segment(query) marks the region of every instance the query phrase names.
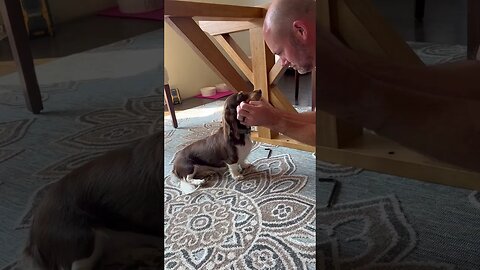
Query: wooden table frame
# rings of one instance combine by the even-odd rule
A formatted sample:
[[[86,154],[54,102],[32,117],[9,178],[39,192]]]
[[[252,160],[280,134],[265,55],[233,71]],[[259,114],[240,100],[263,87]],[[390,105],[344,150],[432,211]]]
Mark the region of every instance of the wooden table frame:
[[[480,174],[437,161],[419,154],[388,140],[366,132],[360,127],[343,122],[328,114],[317,110],[317,157],[323,160],[411,178],[464,188],[480,190]],[[370,0],[319,0],[317,10],[318,25],[330,31],[351,48],[357,51],[388,58],[398,63],[413,65],[424,65],[421,61],[402,39],[388,24],[376,10]]]
[[[261,89],[263,98],[268,101],[275,107],[286,111],[297,112],[283,94],[276,84],[287,68],[282,66],[280,61],[274,62],[274,54],[270,52],[263,39],[262,27],[266,9],[261,7],[250,7],[166,0],[165,5],[165,20],[190,46],[219,76],[222,80],[234,90],[248,92],[254,89]],[[254,140],[314,152],[316,147],[306,145],[265,128],[260,128],[252,136]],[[230,34],[242,31],[249,31],[251,56],[250,58],[233,39]],[[225,52],[236,66],[240,72],[234,67],[211,40],[208,36],[209,34]]]

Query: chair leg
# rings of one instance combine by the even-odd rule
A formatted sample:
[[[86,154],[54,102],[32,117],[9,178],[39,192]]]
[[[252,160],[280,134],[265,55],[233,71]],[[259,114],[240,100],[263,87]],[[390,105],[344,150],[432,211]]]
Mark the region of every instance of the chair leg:
[[[298,101],[299,89],[299,75],[298,71],[295,70],[295,105],[298,105]]]
[[[420,22],[422,22],[424,17],[425,4],[425,0],[415,0],[415,19]]]
[[[21,8],[20,1],[14,0],[0,0],[0,14],[3,19],[13,57],[14,57],[21,82],[24,89],[24,95],[27,108],[36,115],[43,109],[43,105],[39,87],[36,75],[30,46]]]
[[[177,120],[176,118],[175,111],[172,98],[171,95],[171,91],[169,85],[170,84],[165,84],[164,87],[164,97],[167,105],[167,109],[168,109],[171,115],[174,128],[177,128],[178,126]]]

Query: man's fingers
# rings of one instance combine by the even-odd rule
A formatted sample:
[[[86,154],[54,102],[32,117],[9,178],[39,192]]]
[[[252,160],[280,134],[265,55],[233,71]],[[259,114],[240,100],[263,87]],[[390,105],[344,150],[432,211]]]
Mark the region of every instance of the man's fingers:
[[[255,107],[249,103],[251,103],[252,102],[248,103],[242,102],[241,103],[239,106],[241,110],[249,111],[253,109]]]
[[[262,99],[263,100],[254,101],[250,101],[249,105],[253,107],[268,106],[270,106],[270,104],[264,100]]]
[[[263,103],[263,101],[261,100],[257,101],[250,101],[249,104],[252,105],[258,105]]]
[[[250,114],[249,111],[241,109],[241,111],[240,109],[237,113],[237,117],[239,116],[244,117],[248,116]]]

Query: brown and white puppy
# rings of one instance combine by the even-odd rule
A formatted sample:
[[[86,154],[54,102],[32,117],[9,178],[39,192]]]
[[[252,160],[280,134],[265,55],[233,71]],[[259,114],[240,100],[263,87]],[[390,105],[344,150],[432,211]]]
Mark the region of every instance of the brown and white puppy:
[[[237,180],[243,178],[242,171],[248,166],[245,161],[253,146],[250,136],[250,127],[241,124],[237,117],[236,107],[242,102],[255,101],[261,99],[261,90],[255,90],[249,93],[239,92],[228,97],[225,102],[223,114],[222,125],[216,132],[209,136],[193,143],[176,153],[172,173],[179,182],[181,190],[185,193],[193,192],[199,186],[205,182],[205,177],[210,174],[223,168],[227,167],[232,177]]]
[[[163,165],[163,134],[158,133],[145,138],[129,147],[111,151],[73,171],[51,186],[35,211],[27,245],[24,251],[23,267],[27,269],[64,270],[70,269],[77,270],[93,269],[101,257],[106,256],[107,251],[129,247],[161,247],[163,232]]]

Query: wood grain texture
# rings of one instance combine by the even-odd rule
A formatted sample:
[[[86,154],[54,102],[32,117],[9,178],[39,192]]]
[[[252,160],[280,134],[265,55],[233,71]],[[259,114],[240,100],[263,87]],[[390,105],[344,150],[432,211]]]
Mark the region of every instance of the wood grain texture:
[[[309,152],[315,152],[315,147],[301,143],[286,136],[282,134],[280,134],[272,139],[266,138],[259,136],[258,132],[252,132],[252,137],[251,135],[252,140],[265,143],[296,149]]]
[[[251,83],[253,84],[254,79],[252,69],[252,61],[246,54],[229,34],[224,34],[220,35],[214,36],[216,40],[219,44],[225,51],[236,65],[242,72]]]
[[[281,61],[282,60],[278,60],[270,70],[268,76],[270,85],[276,85],[283,75],[288,68],[288,66],[282,66]]]
[[[265,42],[263,38],[263,31],[261,27],[257,27],[249,30],[250,36],[250,47],[252,55],[252,61],[253,81],[254,89],[262,89],[262,97],[265,101],[270,102],[271,98],[270,89],[270,84],[268,78],[268,74],[271,69],[274,65],[274,56],[267,47]],[[259,127],[259,137],[271,139],[277,134],[269,129]]]
[[[174,17],[170,17],[165,20],[180,36],[182,36],[187,43],[203,60],[209,66],[219,75],[224,82],[235,90],[248,92],[253,90],[219,50],[215,45],[200,28],[192,18]]]
[[[262,7],[255,7],[239,6],[219,4],[205,3],[182,1],[176,1],[166,0],[164,3],[165,16],[180,17],[194,17],[199,20],[219,21],[230,21],[249,20],[253,19],[264,18],[266,13],[266,9]]]
[[[363,135],[341,149],[337,149],[329,147],[317,146],[317,158],[324,161],[341,164],[394,175],[411,178],[444,185],[459,187],[476,190],[480,190],[480,174],[437,161],[424,156],[384,138],[370,134]]]
[[[208,33],[213,36],[217,35],[226,34],[230,34],[238,32],[246,31],[253,28],[262,27],[263,23],[263,19],[254,19],[247,21],[199,21],[199,24],[202,30]]]

